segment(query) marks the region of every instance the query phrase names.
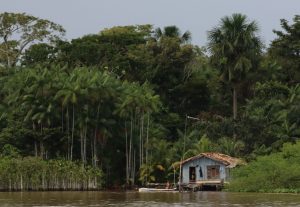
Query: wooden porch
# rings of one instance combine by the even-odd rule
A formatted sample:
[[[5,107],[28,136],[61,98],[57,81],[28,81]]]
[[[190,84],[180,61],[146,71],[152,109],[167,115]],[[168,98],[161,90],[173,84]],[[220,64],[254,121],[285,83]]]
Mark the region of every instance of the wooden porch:
[[[182,190],[187,191],[194,191],[192,192],[201,191],[207,189],[215,189],[215,191],[218,191],[222,189],[224,185],[224,180],[220,179],[211,179],[207,180],[199,180],[195,182],[191,182],[187,184],[181,184]]]

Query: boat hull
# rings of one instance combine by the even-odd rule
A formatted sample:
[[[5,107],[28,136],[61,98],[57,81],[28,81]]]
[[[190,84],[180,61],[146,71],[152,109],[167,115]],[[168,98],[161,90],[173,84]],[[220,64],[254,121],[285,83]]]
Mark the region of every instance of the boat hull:
[[[139,188],[139,190],[137,191],[142,192],[174,192],[177,190],[173,189],[165,189],[151,188]]]

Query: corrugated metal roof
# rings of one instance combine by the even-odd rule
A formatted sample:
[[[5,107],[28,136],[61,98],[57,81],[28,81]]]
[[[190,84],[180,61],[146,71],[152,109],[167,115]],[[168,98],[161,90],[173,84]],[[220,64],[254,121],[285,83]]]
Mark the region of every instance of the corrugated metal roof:
[[[228,155],[223,154],[215,152],[208,152],[204,153],[201,153],[193,157],[187,159],[183,161],[182,160],[182,164],[184,164],[190,161],[191,161],[204,157],[217,161],[224,164],[226,167],[231,168],[232,168],[238,165],[243,164],[243,162],[241,159],[232,157]]]

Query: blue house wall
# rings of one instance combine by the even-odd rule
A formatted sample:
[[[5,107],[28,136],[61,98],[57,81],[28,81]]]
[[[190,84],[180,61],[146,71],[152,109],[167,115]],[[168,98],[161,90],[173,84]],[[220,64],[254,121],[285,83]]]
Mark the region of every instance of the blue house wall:
[[[227,180],[228,176],[229,169],[227,169],[225,165],[223,163],[204,157],[203,157],[193,160],[187,162],[182,165],[182,183],[189,183],[189,168],[191,167],[195,167],[196,171],[196,181],[208,180],[207,175],[207,166],[218,165],[220,166],[220,179],[222,179],[225,181]],[[202,174],[204,176],[200,177],[200,168],[201,166]]]

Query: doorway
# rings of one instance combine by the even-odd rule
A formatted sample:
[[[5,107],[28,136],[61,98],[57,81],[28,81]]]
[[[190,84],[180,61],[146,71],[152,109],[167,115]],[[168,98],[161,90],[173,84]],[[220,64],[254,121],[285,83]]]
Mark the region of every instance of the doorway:
[[[189,170],[189,182],[196,182],[196,168],[194,167],[190,167]]]

